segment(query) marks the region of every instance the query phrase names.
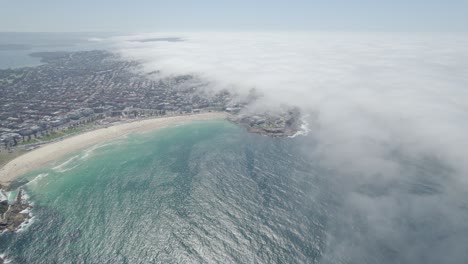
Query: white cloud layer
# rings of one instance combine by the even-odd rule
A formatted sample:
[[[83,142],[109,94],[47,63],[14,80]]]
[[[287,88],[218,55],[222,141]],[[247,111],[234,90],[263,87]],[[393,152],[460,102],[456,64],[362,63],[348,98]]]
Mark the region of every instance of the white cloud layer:
[[[263,93],[262,106],[273,109],[280,104],[298,105],[304,112],[316,113],[311,135],[315,143],[305,151],[316,159],[320,159],[324,165],[348,176],[350,187],[344,191],[349,192],[348,207],[369,217],[368,221],[378,223],[370,227],[384,226],[371,231],[379,236],[390,237],[408,247],[412,238],[401,233],[404,228],[395,226],[403,212],[417,220],[440,214],[448,214],[446,221],[466,232],[468,225],[460,220],[468,215],[458,211],[460,205],[451,202],[467,200],[468,180],[468,37],[445,34],[434,35],[388,34],[312,33],[194,33],[190,34],[150,34],[113,38],[115,48],[122,56],[142,61],[145,72],[159,70],[163,76],[192,74],[208,81],[213,89],[232,89],[244,94],[254,87]],[[352,188],[366,184],[383,185],[413,179],[417,173],[413,173],[405,160],[426,167],[429,163],[419,162],[427,158],[452,172],[447,177],[438,179],[439,175],[428,174],[432,181],[443,186],[432,200],[415,198],[401,190],[392,192],[379,199],[369,198]],[[180,42],[137,42],[128,40],[160,38],[179,37],[185,40]],[[402,256],[402,260],[421,260],[418,254],[431,248],[418,247],[406,256]],[[448,244],[437,245],[442,249],[461,240],[455,235],[454,242],[447,238]],[[464,255],[460,251],[453,252],[455,262]],[[431,209],[430,204],[445,209]],[[403,196],[408,202],[401,206]],[[346,255],[351,253],[342,248]],[[435,225],[435,230],[443,227]]]
[[[323,146],[327,148],[339,148],[344,160],[348,160],[362,150],[370,151],[370,157],[378,156],[379,148],[396,145],[417,151],[430,152],[449,161],[468,174],[468,121],[468,37],[449,35],[374,34],[329,33],[193,33],[189,34],[149,34],[114,38],[118,51],[125,57],[141,60],[146,71],[158,70],[165,76],[192,74],[210,82],[212,88],[219,89],[228,88],[243,93],[255,88],[265,95],[263,102],[268,107],[273,108],[283,103],[300,106],[303,110],[319,113],[317,123],[320,128],[317,132]],[[168,38],[179,37],[185,40],[181,42],[158,41],[152,42],[139,42],[127,40]]]

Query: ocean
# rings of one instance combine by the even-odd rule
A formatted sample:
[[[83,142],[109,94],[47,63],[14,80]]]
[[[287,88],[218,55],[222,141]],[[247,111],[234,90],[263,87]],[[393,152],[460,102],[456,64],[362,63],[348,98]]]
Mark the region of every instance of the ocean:
[[[74,51],[100,49],[104,48],[105,44],[94,41],[89,41],[94,38],[109,37],[113,34],[109,33],[32,33],[10,32],[0,32],[0,69],[16,68],[21,67],[31,67],[41,65],[40,58],[29,56],[29,54],[36,52],[59,51]]]
[[[295,149],[301,138],[276,139],[250,133],[226,121],[197,122],[161,130],[147,134],[134,134],[75,153],[26,176],[30,181],[25,188],[34,204],[32,224],[19,233],[0,235],[0,251],[16,263],[264,263],[276,263],[315,262],[321,256],[324,245],[324,223],[326,210],[318,200],[317,183],[324,180],[322,175],[312,168]]]

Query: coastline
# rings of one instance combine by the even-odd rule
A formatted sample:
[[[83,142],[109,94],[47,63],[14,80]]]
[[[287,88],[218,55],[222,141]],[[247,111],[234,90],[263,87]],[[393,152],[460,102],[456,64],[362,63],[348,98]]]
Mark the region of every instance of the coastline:
[[[149,119],[136,120],[132,122],[119,123],[105,128],[100,128],[65,138],[63,140],[47,143],[38,148],[19,156],[5,164],[0,170],[0,186],[7,187],[19,177],[32,170],[36,169],[45,164],[53,161],[75,151],[82,149],[107,141],[119,138],[131,133],[143,133],[190,121],[203,120],[222,119],[226,118],[227,114],[222,112],[211,112],[207,113],[164,117]]]

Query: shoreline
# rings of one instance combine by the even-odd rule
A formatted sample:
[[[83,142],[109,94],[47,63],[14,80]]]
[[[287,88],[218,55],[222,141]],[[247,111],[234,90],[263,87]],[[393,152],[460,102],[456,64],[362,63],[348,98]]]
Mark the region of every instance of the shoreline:
[[[143,119],[130,122],[118,123],[110,126],[89,131],[68,137],[58,141],[49,142],[44,144],[40,147],[15,158],[0,168],[0,186],[7,188],[19,177],[32,170],[37,169],[41,166],[58,159],[66,155],[78,150],[84,149],[93,145],[116,139],[132,133],[144,133],[182,123],[200,120],[226,119],[227,114],[223,112],[209,112],[196,114],[175,116],[161,117],[150,119]]]

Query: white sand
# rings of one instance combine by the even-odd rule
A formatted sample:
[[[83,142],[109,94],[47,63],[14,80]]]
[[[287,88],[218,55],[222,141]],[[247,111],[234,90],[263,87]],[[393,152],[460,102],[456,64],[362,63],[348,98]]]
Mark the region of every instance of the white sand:
[[[0,170],[0,185],[7,186],[18,177],[47,163],[58,159],[72,152],[82,149],[110,140],[116,139],[131,133],[139,133],[146,132],[190,121],[199,120],[219,119],[227,117],[225,113],[202,113],[191,115],[179,116],[149,119],[119,124],[91,131],[64,139],[60,141],[43,145],[39,148],[21,155],[3,166]]]

